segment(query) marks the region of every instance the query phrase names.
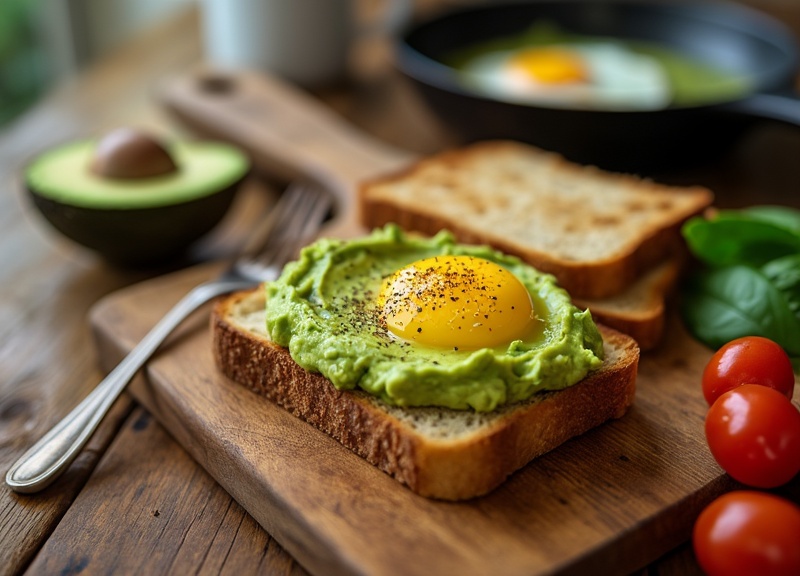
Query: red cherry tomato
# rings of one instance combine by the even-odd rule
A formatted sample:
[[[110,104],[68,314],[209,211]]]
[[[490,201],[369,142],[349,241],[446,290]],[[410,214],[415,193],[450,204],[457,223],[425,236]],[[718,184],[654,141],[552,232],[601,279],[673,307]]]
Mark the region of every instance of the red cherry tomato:
[[[711,452],[718,463],[730,476],[746,485],[763,488],[772,488],[786,483],[800,471],[800,413],[790,400],[774,389],[759,385],[745,384],[727,392],[719,397],[708,411],[705,423],[706,439]]]
[[[768,493],[753,491],[736,491],[721,496],[702,511],[695,524],[693,532],[693,546],[698,563],[709,576],[797,576],[800,572],[800,508],[789,501]]]
[[[777,389],[791,400],[793,393],[795,380],[792,365],[789,357],[780,345],[769,339],[755,336],[749,336],[733,340],[720,348],[712,357],[705,368],[702,380],[702,388],[705,399],[710,406],[721,394],[742,384],[757,384]]]

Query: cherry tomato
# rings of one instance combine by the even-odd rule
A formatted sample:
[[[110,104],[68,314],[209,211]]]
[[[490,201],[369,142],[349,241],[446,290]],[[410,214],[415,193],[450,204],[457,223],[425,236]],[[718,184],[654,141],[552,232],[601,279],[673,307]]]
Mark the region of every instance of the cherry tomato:
[[[738,481],[747,485],[762,488],[772,488],[786,483],[800,471],[800,412],[789,399],[774,389],[759,385],[745,384],[725,393],[718,398],[708,411],[705,423],[706,439],[711,452],[718,463],[728,474]]]
[[[791,400],[793,393],[795,380],[792,365],[789,357],[780,345],[769,339],[755,336],[749,336],[733,340],[720,348],[712,357],[704,369],[702,380],[702,388],[705,399],[710,406],[721,394],[742,384],[757,384],[777,389]]]
[[[693,546],[698,563],[709,576],[797,576],[800,572],[800,507],[787,500],[768,493],[753,491],[734,491],[719,497],[703,510],[696,521],[693,532]]]

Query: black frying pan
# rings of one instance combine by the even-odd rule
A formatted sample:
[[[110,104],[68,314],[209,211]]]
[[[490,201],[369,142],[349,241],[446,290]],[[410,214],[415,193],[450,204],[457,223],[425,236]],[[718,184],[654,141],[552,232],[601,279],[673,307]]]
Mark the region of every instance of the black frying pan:
[[[411,79],[436,114],[464,141],[494,138],[512,138],[556,151],[577,162],[599,165],[607,169],[644,172],[700,163],[728,148],[755,121],[766,118],[800,125],[800,101],[792,92],[797,63],[797,50],[793,36],[784,26],[757,11],[735,4],[666,0],[657,2],[562,0],[529,1],[481,5],[444,14],[414,26],[400,39],[397,51],[397,67]],[[687,107],[670,107],[656,111],[606,111],[557,108],[497,101],[464,88],[457,80],[457,72],[441,62],[457,49],[495,38],[517,35],[539,18],[555,22],[568,31],[584,35],[617,37],[622,39],[654,41],[721,68],[750,77],[752,90],[732,101],[718,101]]]

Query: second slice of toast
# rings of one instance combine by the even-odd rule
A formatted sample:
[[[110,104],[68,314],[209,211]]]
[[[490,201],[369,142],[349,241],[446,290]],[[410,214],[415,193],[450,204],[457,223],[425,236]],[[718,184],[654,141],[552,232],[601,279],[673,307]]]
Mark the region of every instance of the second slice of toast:
[[[613,296],[598,299],[586,298],[573,298],[573,303],[581,309],[589,309],[594,320],[632,336],[637,342],[643,352],[656,348],[662,340],[666,318],[667,300],[678,284],[682,263],[679,258],[673,258],[660,264],[645,273],[635,282],[624,291]]]
[[[572,296],[580,298],[605,298],[622,292],[648,271],[680,250],[679,227],[685,220],[706,208],[713,200],[712,192],[702,187],[670,187],[632,176],[612,173],[571,163],[559,156],[524,144],[507,141],[488,141],[445,152],[422,160],[403,171],[366,182],[361,186],[359,196],[361,222],[370,228],[394,222],[406,229],[432,234],[447,228],[463,243],[484,244],[517,256],[542,271],[554,274],[560,283]]]

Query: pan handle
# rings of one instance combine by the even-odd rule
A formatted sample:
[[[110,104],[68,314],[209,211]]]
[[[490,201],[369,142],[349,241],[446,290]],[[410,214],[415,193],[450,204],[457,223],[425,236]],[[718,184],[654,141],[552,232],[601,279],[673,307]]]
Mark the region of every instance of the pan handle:
[[[758,119],[767,119],[782,122],[800,127],[800,95],[794,92],[775,92],[757,93],[737,102],[721,105],[720,111],[744,116],[748,116]]]

